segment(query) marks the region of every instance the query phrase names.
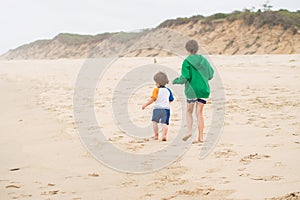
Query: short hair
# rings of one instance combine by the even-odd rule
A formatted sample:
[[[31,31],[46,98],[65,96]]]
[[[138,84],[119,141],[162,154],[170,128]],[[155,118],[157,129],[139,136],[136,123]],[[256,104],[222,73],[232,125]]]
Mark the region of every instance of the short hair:
[[[166,73],[162,72],[159,72],[155,74],[153,78],[155,82],[159,84],[160,86],[164,86],[169,83],[168,77],[167,77]]]
[[[198,44],[197,41],[192,39],[193,40],[189,40],[186,44],[185,47],[187,51],[193,54],[196,54],[198,50],[199,46],[198,48]]]

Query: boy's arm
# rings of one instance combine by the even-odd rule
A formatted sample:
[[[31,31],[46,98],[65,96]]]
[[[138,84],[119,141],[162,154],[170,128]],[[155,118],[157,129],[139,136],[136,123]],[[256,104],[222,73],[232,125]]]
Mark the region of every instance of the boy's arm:
[[[153,98],[151,98],[147,101],[149,102],[147,102],[142,106],[142,110],[144,110],[144,109],[155,101]]]
[[[169,103],[173,102],[174,101],[174,97],[172,91],[168,88],[167,88],[170,93],[169,98]]]
[[[177,78],[176,77],[173,81],[173,84],[183,84],[187,82],[190,78],[190,68],[189,64],[185,59],[182,65],[181,74],[181,76]]]
[[[142,110],[144,110],[147,106],[151,104],[155,101],[156,101],[158,94],[158,92],[159,88],[155,88],[152,93],[152,95],[150,99],[147,101],[149,102],[147,102],[142,106]]]

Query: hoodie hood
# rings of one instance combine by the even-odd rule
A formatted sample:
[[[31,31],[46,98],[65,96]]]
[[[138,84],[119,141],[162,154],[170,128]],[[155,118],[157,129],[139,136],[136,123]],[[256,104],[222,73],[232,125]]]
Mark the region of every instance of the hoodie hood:
[[[203,55],[195,54],[190,54],[186,59],[187,61],[197,69],[199,70],[200,69],[202,65],[202,61],[204,60],[202,56]]]

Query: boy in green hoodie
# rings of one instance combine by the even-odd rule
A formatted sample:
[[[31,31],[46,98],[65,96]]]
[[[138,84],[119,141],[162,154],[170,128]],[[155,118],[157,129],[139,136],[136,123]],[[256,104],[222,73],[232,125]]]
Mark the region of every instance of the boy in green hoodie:
[[[210,89],[208,81],[213,78],[214,71],[209,63],[206,58],[199,54],[197,54],[198,49],[198,45],[197,41],[193,40],[189,40],[185,46],[186,49],[189,54],[186,59],[182,63],[181,76],[173,80],[173,84],[185,84],[185,93],[187,100],[187,119],[188,133],[183,138],[184,141],[188,140],[192,135],[193,113],[195,102],[196,104],[196,112],[198,123],[198,138],[196,142],[203,143],[203,131],[204,127],[203,108],[206,103],[206,98],[208,98],[210,94]]]

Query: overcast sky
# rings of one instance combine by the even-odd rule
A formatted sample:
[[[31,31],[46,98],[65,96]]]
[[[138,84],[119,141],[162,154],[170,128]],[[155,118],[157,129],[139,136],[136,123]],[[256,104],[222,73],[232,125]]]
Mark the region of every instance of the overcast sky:
[[[218,12],[229,13],[235,10],[249,9],[253,7],[256,9],[261,8],[263,4],[267,2],[266,0],[0,0],[0,21],[1,25],[0,38],[0,54],[24,44],[40,39],[50,39],[59,33],[63,32],[83,34],[96,34],[105,32],[130,31],[147,28],[154,28],[166,19],[171,19],[179,17],[189,17],[195,15],[202,15],[207,16]],[[269,0],[269,4],[273,6],[272,10],[285,9],[292,11],[300,10],[300,0]]]

